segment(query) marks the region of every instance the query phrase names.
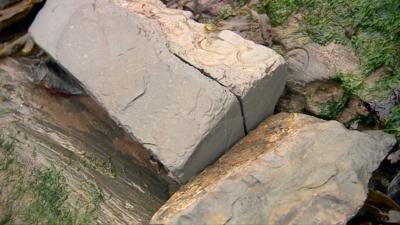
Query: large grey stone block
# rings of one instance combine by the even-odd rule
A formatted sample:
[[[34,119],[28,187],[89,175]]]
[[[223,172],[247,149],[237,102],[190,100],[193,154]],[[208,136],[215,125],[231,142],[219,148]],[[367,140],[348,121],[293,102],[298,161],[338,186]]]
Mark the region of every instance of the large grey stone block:
[[[36,43],[49,53],[55,60],[79,81],[84,88],[100,105],[104,107],[112,118],[146,148],[163,164],[177,181],[184,182],[212,162],[236,141],[244,135],[244,130],[240,107],[236,97],[227,89],[211,79],[206,77],[193,67],[183,62],[170,52],[163,33],[155,23],[125,9],[107,0],[48,0],[30,28],[30,32]]]
[[[237,96],[242,105],[243,112],[245,120],[245,124],[248,130],[254,129],[262,120],[273,113],[276,104],[284,88],[286,80],[286,65],[284,59],[273,50],[244,39],[232,31],[225,30],[219,31],[212,26],[199,23],[191,19],[191,14],[190,12],[168,8],[158,0],[141,0],[137,1],[121,0],[111,0],[115,3],[150,20],[157,22],[165,35],[171,51],[182,59],[200,70],[205,74],[227,88]]]
[[[129,132],[142,144],[170,171],[172,176],[178,180],[184,182],[214,160],[242,136],[273,112],[276,103],[283,90],[286,79],[286,67],[283,58],[272,50],[244,39],[230,31],[210,31],[207,26],[193,21],[189,12],[167,8],[158,0],[141,0],[137,1],[115,0],[48,0],[44,8],[37,17],[30,30],[34,40],[79,81],[82,85],[109,113],[112,118]]]
[[[174,194],[160,210],[152,217],[151,224],[279,224],[345,224],[357,211],[363,204],[367,196],[368,190],[368,183],[372,173],[396,143],[394,136],[378,131],[359,132],[347,130],[343,125],[336,121],[326,121],[302,114],[291,114],[283,113],[270,117],[224,155],[214,164],[206,169],[198,176]]]

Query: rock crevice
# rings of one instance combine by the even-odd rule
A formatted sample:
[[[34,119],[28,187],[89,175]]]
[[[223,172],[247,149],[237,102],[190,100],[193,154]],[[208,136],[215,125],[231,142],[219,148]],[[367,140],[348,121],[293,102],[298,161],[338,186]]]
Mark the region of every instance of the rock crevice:
[[[271,49],[248,40],[244,39],[236,33],[227,30],[217,31],[209,31],[207,25],[199,23],[193,20],[191,12],[168,8],[158,0],[143,0],[139,1],[113,0],[113,2],[157,23],[163,32],[168,43],[170,51],[195,67],[199,68],[219,83],[226,87],[242,101],[244,116],[248,130],[252,130],[264,119],[273,113],[274,107],[277,101],[284,88],[286,79],[286,68],[285,59]]]
[[[206,77],[217,83],[228,90],[236,97],[239,104],[242,118],[243,122],[243,126],[245,135],[249,134],[248,133],[248,131],[246,123],[245,114],[242,99],[236,94],[226,86],[222,83],[200,68],[198,68],[187,61],[183,58],[176,54],[174,54],[176,57],[186,64],[196,69],[200,72]]]

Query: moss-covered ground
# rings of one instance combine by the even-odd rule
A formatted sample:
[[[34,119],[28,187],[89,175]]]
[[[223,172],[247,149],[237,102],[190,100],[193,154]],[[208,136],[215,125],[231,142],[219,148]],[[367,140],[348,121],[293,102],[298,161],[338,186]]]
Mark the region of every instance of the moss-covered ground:
[[[333,42],[349,46],[353,48],[360,59],[361,66],[361,70],[359,74],[343,74],[338,70],[338,80],[348,93],[357,95],[364,100],[379,100],[387,98],[396,90],[400,89],[400,0],[355,0],[261,0],[258,7],[260,11],[267,13],[271,20],[272,25],[276,26],[284,24],[292,13],[301,13],[304,19],[301,25],[301,31],[306,33],[314,42],[324,45]],[[400,114],[399,105],[391,110],[391,114],[384,122],[387,131],[400,136]],[[365,85],[365,80],[379,68],[386,68],[387,74],[383,76],[372,85]]]
[[[4,210],[0,215],[0,225],[22,224],[39,225],[37,224],[56,225],[82,225],[95,224],[96,218],[96,213],[104,199],[103,193],[95,184],[87,183],[86,187],[83,187],[90,197],[89,201],[77,198],[73,200],[71,198],[71,192],[62,171],[54,166],[37,168],[31,168],[20,161],[15,150],[16,146],[15,141],[11,138],[5,138],[0,136],[0,178],[1,182],[0,189],[0,204]],[[72,205],[70,201],[76,201]]]

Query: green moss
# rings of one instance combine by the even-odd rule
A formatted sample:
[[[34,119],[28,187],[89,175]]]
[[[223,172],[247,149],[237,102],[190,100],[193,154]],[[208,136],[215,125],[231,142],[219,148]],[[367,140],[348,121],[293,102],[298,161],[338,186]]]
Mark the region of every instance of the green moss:
[[[5,108],[1,108],[0,106],[0,116],[3,115],[7,114],[13,111],[10,110]]]
[[[400,56],[400,53],[397,45],[400,44],[400,42],[396,41],[394,38],[381,33],[362,33],[352,38],[352,45],[355,50],[361,61],[362,70],[363,74],[368,74],[383,66],[387,66],[393,68],[399,68],[398,61],[396,57]]]
[[[90,196],[90,199],[91,203],[94,207],[94,209],[98,209],[99,208],[101,203],[104,202],[105,198],[104,199],[104,194],[101,188],[96,184],[91,183],[87,183],[86,188],[86,189]]]
[[[235,0],[234,3],[235,8],[239,8],[243,6],[247,3],[247,0]]]
[[[388,98],[386,97],[392,95],[394,90],[398,90],[400,87],[400,71],[395,71],[397,72],[392,72],[392,73],[382,77],[381,79],[376,82],[373,86],[369,88],[364,90],[364,99],[368,99],[383,100]]]
[[[4,218],[0,218],[0,225],[7,225],[11,224],[12,220],[12,215],[10,213],[6,213],[3,217]]]
[[[385,100],[397,90],[400,86],[400,0],[350,0],[260,0],[260,9],[268,14],[274,26],[283,24],[291,14],[298,12],[302,14],[304,19],[299,31],[307,34],[315,42],[324,45],[333,42],[353,47],[361,62],[360,74],[343,74],[338,72],[336,78],[348,95],[355,95],[366,101],[378,101]],[[321,118],[335,119],[346,103],[330,101],[321,106]],[[399,138],[400,131],[399,124],[399,107],[395,107],[389,117],[385,122],[386,131],[393,133]],[[364,80],[375,71],[382,67],[387,67],[389,72],[372,85],[364,85]],[[354,34],[346,36],[346,30],[353,30]]]
[[[385,121],[385,130],[390,133],[394,134],[397,138],[399,141],[400,139],[400,105],[396,105],[398,106],[393,107],[390,114],[386,120]]]
[[[222,7],[218,13],[217,20],[222,20],[226,19],[231,16],[235,14],[235,12],[233,8],[229,5],[225,5],[227,6]]]
[[[85,225],[94,224],[96,217],[96,213],[101,204],[104,200],[104,196],[100,188],[96,185],[88,182],[82,190],[89,195],[89,200],[84,202],[79,199],[73,204],[71,204],[69,187],[62,171],[53,166],[49,167],[38,168],[31,170],[19,162],[15,152],[15,141],[12,139],[6,140],[0,137],[0,153],[3,160],[0,161],[0,175],[6,173],[7,176],[0,176],[0,178],[6,178],[5,182],[0,187],[0,195],[7,204],[6,214],[0,220],[0,224],[12,224],[16,217],[25,224],[36,225],[42,224],[53,225]]]
[[[337,73],[336,71],[335,79],[341,86],[345,91],[346,93],[351,94],[355,94],[363,88],[363,82],[364,78],[362,75],[352,74],[345,74],[338,71]]]
[[[270,19],[273,26],[281,25],[282,23],[286,21],[289,16],[294,12],[299,10],[305,1],[299,0],[261,0],[260,2],[259,9],[264,12],[266,12]]]
[[[25,221],[26,221],[33,225],[38,224],[43,224],[45,221],[48,224],[74,224],[74,213],[67,209],[64,204],[67,199],[68,199],[69,193],[66,187],[66,182],[60,171],[59,171],[53,167],[49,168],[35,170],[32,175],[32,180],[28,183],[29,188],[27,189],[28,193],[34,196],[33,201],[29,204],[25,210]]]
[[[4,93],[3,94],[0,90],[0,102],[7,102],[11,100],[11,98],[8,94]]]
[[[112,158],[113,157],[109,156],[107,161],[105,161],[94,156],[88,155],[84,155],[80,161],[83,166],[93,169],[99,172],[104,175],[114,178],[116,177],[116,171],[113,165]]]
[[[14,163],[15,159],[14,151],[15,141],[13,138],[9,138],[8,140],[2,139],[4,138],[0,136],[0,151],[2,154],[4,158],[1,162],[0,165],[0,170],[3,171],[8,171],[9,173],[10,166]]]
[[[81,225],[92,224],[95,218],[95,212],[99,207],[100,203],[104,201],[103,193],[91,183],[86,189],[90,197],[90,204],[83,207],[83,210],[78,207],[82,205],[78,199],[74,207],[67,202],[70,194],[66,180],[61,171],[52,166],[48,168],[42,168],[34,170],[25,190],[26,194],[32,196],[32,200],[24,210],[24,219],[28,224],[37,225],[35,224],[62,225]]]
[[[320,113],[319,117],[323,118],[324,119],[336,119],[338,115],[342,112],[347,103],[349,99],[349,95],[345,94],[338,102],[336,101],[331,100],[325,103],[321,104],[320,109]]]
[[[352,126],[354,124],[362,124],[368,126],[372,126],[376,123],[375,122],[374,118],[370,115],[366,116],[362,115],[357,115],[357,116],[353,118],[349,121],[344,123],[344,125],[348,128]]]
[[[363,91],[365,95],[387,97],[394,89],[400,85],[400,0],[354,0],[350,1],[346,0],[261,0],[259,6],[260,10],[268,14],[274,26],[279,25],[285,22],[289,16],[295,12],[301,12],[304,16],[304,22],[301,26],[302,31],[308,34],[313,41],[323,45],[334,42],[346,45],[351,45],[360,59],[362,76],[365,78],[375,70],[383,66],[390,68],[392,72],[387,78],[383,78],[371,89]],[[354,35],[346,37],[345,33],[346,29],[353,29]]]
[[[370,87],[363,84],[364,80],[365,80],[365,76],[358,74],[345,74],[337,71],[335,79],[342,87],[347,93],[358,96],[362,99],[366,101],[371,100],[383,100],[392,94],[393,94],[393,90],[400,88],[400,73],[392,73],[384,76],[380,79],[374,84]]]

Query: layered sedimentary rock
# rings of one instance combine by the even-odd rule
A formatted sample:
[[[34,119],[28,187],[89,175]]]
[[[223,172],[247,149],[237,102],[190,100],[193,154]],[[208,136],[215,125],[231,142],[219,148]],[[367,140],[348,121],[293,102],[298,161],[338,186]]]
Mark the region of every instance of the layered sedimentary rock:
[[[30,213],[41,223],[68,224],[60,219],[71,218],[68,214],[72,207],[81,209],[82,213],[74,213],[77,223],[104,225],[141,224],[148,224],[153,214],[168,198],[169,183],[162,179],[165,174],[157,174],[144,167],[142,163],[127,156],[132,155],[139,159],[148,158],[145,150],[131,140],[127,134],[107,117],[103,116],[107,113],[87,96],[73,96],[66,98],[62,95],[52,95],[45,89],[32,84],[32,75],[30,65],[37,59],[25,59],[21,62],[8,58],[0,59],[0,132],[1,136],[0,159],[0,181],[1,185],[0,200],[0,219],[9,212],[12,216],[13,223],[26,225],[34,223],[22,213],[17,213],[29,210],[33,201],[41,200],[39,204],[42,210]],[[43,183],[47,188],[37,190],[52,196],[48,200],[57,200],[57,204],[52,204],[37,195],[31,195],[33,178],[37,171],[51,171],[42,179],[34,179]],[[4,142],[11,139],[16,141],[11,153],[4,154]],[[68,199],[60,198],[60,191],[68,189]],[[49,217],[47,213],[49,209],[59,212]],[[93,208],[94,201],[98,201],[99,207]],[[48,65],[42,65],[40,69],[45,70]],[[58,207],[63,205],[68,201],[68,207]],[[28,191],[16,192],[16,188]]]
[[[177,181],[184,182],[213,161],[245,134],[246,128],[251,128],[271,113],[285,83],[285,67],[283,59],[272,50],[245,40],[229,31],[215,32],[208,32],[204,25],[192,21],[188,12],[167,9],[160,1],[55,0],[48,0],[29,31],[36,43],[49,53],[60,65],[68,71],[99,104],[103,106],[112,118],[160,161]]]
[[[152,218],[151,224],[345,224],[357,211],[362,205],[367,196],[368,188],[368,182],[372,172],[377,168],[381,161],[394,145],[396,141],[393,136],[379,131],[360,132],[347,130],[343,125],[335,121],[326,121],[302,114],[291,114],[283,113],[272,116],[264,122],[211,166],[206,169],[197,177],[174,194],[170,199]]]

